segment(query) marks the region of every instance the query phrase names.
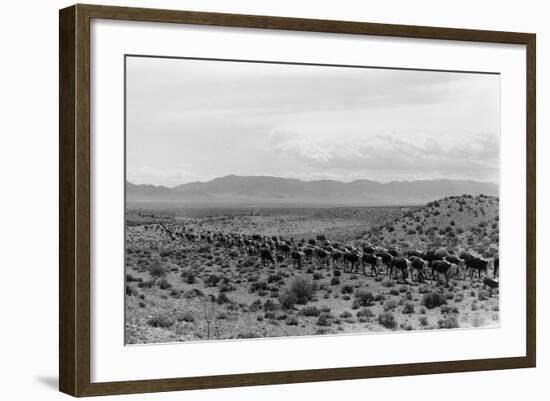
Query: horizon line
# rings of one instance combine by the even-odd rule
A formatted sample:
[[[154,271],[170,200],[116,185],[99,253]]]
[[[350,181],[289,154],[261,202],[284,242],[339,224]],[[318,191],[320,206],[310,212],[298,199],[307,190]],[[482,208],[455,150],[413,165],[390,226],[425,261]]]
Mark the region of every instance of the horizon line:
[[[136,184],[125,177],[125,183],[135,185],[148,185],[156,187],[162,187],[170,189],[174,189],[182,185],[195,184],[203,184],[211,182],[217,179],[221,179],[230,177],[249,178],[253,177],[256,178],[273,178],[280,179],[302,181],[300,182],[311,183],[325,181],[345,184],[349,184],[360,181],[367,181],[385,185],[395,183],[407,183],[433,181],[454,181],[469,182],[483,184],[499,185],[499,182],[483,181],[471,179],[459,179],[439,178],[427,179],[405,180],[395,180],[384,182],[366,178],[357,179],[349,181],[343,181],[332,179],[319,179],[307,180],[299,178],[267,175],[247,175],[227,174],[229,175],[220,176],[207,180],[202,181],[198,180],[179,183],[173,186],[168,186],[160,184],[142,183],[144,184]]]

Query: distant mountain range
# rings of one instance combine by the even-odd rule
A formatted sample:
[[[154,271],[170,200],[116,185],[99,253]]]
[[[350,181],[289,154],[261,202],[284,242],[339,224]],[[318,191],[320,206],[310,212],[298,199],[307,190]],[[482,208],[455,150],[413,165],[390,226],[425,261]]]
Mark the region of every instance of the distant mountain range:
[[[138,185],[126,182],[126,202],[137,203],[151,202],[160,203],[203,204],[208,205],[226,204],[248,206],[275,205],[310,206],[353,206],[418,205],[448,196],[467,194],[475,195],[482,194],[499,196],[498,184],[463,180],[426,180],[382,183],[369,180],[358,180],[347,183],[330,180],[307,181],[296,179],[265,176],[240,176],[231,175],[204,182],[193,182],[170,188],[162,186],[146,185]]]

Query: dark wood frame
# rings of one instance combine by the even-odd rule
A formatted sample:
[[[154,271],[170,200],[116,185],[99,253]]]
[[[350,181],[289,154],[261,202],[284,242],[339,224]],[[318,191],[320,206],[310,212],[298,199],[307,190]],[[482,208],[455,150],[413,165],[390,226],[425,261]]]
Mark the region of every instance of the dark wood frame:
[[[536,110],[536,34],[366,23],[355,22],[166,10],[88,5],[78,4],[61,10],[59,15],[60,45],[59,89],[60,93],[59,114],[60,135],[59,144],[60,157],[59,176],[59,258],[59,387],[61,391],[74,396],[85,396],[213,388],[382,377],[534,367],[536,363],[536,267],[535,263],[536,239],[536,137],[535,132]],[[518,44],[526,46],[527,96],[527,115],[526,124],[527,160],[526,295],[526,356],[519,357],[421,363],[258,373],[132,381],[90,383],[90,102],[90,22],[92,18],[286,30],[466,41]]]

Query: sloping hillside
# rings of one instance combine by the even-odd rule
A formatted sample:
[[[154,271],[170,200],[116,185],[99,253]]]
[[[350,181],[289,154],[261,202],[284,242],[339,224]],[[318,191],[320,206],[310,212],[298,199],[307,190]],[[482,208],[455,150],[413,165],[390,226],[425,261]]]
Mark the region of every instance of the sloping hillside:
[[[499,198],[483,195],[475,196],[463,195],[443,198],[429,203],[423,207],[405,210],[401,216],[394,220],[373,228],[361,239],[386,246],[397,245],[404,249],[412,248],[427,249],[447,248],[455,254],[465,250],[483,257],[492,257],[498,254],[499,234]]]

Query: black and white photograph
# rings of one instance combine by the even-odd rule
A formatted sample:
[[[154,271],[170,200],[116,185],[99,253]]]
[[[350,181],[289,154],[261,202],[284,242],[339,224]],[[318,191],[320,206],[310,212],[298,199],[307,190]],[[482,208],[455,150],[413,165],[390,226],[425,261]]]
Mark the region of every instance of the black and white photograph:
[[[379,66],[305,64],[252,60],[232,60],[126,55],[125,60],[125,184],[125,323],[125,345],[301,336],[367,334],[428,330],[463,329],[477,330],[500,327],[499,276],[500,88],[499,73],[468,71],[411,70]]]

